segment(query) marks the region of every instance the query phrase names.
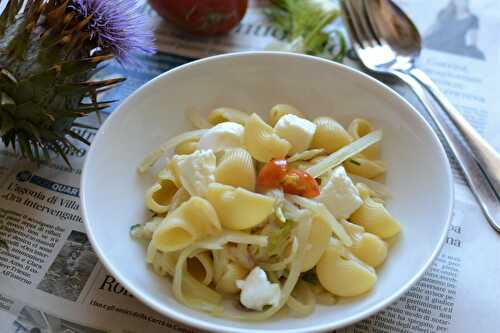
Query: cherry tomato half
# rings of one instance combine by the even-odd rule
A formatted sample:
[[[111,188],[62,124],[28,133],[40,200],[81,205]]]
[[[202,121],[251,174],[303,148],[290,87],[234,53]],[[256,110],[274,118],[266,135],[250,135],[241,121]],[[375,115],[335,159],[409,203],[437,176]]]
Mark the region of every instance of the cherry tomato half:
[[[271,188],[276,188],[281,186],[282,179],[286,176],[287,172],[287,161],[283,159],[275,159],[277,160],[272,160],[266,163],[261,169],[258,175],[257,182],[260,186]]]
[[[201,35],[212,35],[227,32],[238,24],[244,16],[246,12],[248,4],[248,0],[149,0],[150,4],[159,14],[178,27],[194,34]]]
[[[286,175],[282,178],[281,185],[285,193],[294,194],[305,197],[310,198],[317,197],[320,193],[320,189],[318,184],[314,178],[306,172],[297,169],[293,169],[288,171]]]

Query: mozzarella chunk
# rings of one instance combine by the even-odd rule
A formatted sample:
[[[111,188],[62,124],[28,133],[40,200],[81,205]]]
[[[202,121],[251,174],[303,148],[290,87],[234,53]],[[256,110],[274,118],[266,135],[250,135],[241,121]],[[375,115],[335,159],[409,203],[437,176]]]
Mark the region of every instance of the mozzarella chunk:
[[[171,161],[174,172],[176,176],[180,181],[182,185],[188,192],[192,196],[204,196],[208,189],[209,184],[215,181],[214,173],[216,168],[216,158],[212,150],[198,150],[189,155],[175,155]]]
[[[288,154],[292,155],[307,150],[311,143],[316,129],[316,125],[308,120],[292,114],[286,114],[279,119],[274,128],[276,134],[290,143],[292,147]]]
[[[266,273],[261,268],[257,266],[249,273],[245,280],[237,280],[236,283],[237,287],[241,290],[240,297],[240,301],[245,308],[262,311],[264,306],[267,305],[277,306],[280,300],[281,292],[279,284],[270,283],[267,278]]]
[[[361,198],[357,189],[343,167],[340,166],[333,170],[330,176],[322,187],[319,196],[317,200],[323,203],[334,216],[339,220],[346,219],[362,205],[363,201]]]
[[[238,123],[232,122],[223,122],[209,129],[200,139],[198,145],[198,149],[210,149],[216,152],[231,148],[239,148],[243,146],[243,141],[244,127]]]

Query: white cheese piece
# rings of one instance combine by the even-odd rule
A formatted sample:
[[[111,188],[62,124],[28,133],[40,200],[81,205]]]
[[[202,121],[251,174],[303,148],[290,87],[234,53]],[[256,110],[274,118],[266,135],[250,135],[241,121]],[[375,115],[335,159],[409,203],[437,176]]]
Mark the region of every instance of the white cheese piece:
[[[287,114],[280,118],[274,128],[275,133],[282,138],[287,140],[292,146],[292,147],[288,154],[292,155],[307,150],[311,143],[316,129],[316,125],[308,120],[292,114]]]
[[[245,280],[237,280],[236,285],[240,290],[241,288],[240,299],[241,304],[247,308],[259,311],[262,311],[265,305],[277,306],[280,300],[281,292],[279,284],[273,284],[268,281],[266,274],[261,268],[257,266],[249,273]]]
[[[317,198],[318,201],[322,202],[335,217],[339,220],[346,219],[362,205],[363,201],[361,198],[357,189],[343,167],[339,166],[331,172],[330,176],[322,186],[320,190],[320,194]]]
[[[216,166],[216,158],[212,150],[198,150],[189,155],[174,155],[171,162],[175,175],[180,181],[182,185],[188,192],[192,196],[204,196],[208,189],[209,184],[215,181],[214,173]]]
[[[223,122],[209,129],[200,139],[198,146],[199,149],[210,149],[216,152],[231,148],[238,148],[243,147],[243,141],[244,127],[238,123],[232,122]]]

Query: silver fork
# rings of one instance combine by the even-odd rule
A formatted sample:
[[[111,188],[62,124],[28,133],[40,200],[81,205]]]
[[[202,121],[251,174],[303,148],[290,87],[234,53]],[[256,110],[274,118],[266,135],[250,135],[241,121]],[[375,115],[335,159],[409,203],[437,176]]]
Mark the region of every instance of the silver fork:
[[[395,76],[410,86],[429,114],[456,158],[470,187],[490,224],[496,231],[500,233],[500,202],[494,189],[487,179],[466,145],[455,133],[448,124],[447,119],[435,105],[420,84],[409,72],[414,68],[414,58],[410,56],[400,55],[393,51],[386,40],[377,35],[370,21],[365,2],[371,0],[341,0],[341,10],[344,22],[348,31],[353,48],[364,67],[374,74]]]

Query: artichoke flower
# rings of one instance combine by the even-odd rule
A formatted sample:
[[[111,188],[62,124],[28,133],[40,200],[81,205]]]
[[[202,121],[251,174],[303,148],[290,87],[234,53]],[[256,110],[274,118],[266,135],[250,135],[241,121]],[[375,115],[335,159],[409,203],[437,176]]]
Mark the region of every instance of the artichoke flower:
[[[75,149],[74,140],[89,144],[87,140],[79,135],[75,128],[82,125],[76,120],[107,108],[111,102],[100,100],[99,95],[122,82],[124,78],[105,80],[92,80],[95,74],[101,70],[107,61],[115,58],[124,65],[132,63],[132,53],[153,53],[153,34],[146,26],[145,18],[140,14],[138,4],[133,0],[7,0],[6,7],[0,16],[0,136],[5,145],[19,151],[24,156],[36,162],[48,161],[55,156],[60,156],[69,164],[67,153]]]

